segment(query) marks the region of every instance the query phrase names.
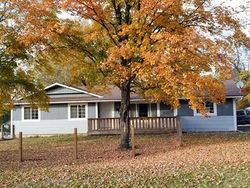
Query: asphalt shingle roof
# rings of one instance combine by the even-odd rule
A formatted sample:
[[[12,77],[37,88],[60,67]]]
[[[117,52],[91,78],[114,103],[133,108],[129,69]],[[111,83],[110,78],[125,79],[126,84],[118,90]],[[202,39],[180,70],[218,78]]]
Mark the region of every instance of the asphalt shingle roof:
[[[112,86],[110,86],[108,90],[104,92],[100,93],[93,93],[98,95],[102,96],[100,97],[89,95],[83,96],[79,95],[63,96],[62,97],[58,96],[54,98],[55,97],[50,97],[50,102],[54,103],[73,102],[80,102],[78,101],[86,102],[113,101],[120,101],[121,99],[121,93],[119,88]],[[239,88],[237,88],[236,83],[232,80],[227,80],[223,82],[225,87],[225,92],[227,97],[238,97],[242,96],[241,92]],[[131,100],[141,100],[142,98],[138,95],[134,93],[131,93]],[[87,91],[86,87],[82,86],[77,86],[72,88],[74,88],[79,89],[83,91]],[[25,102],[21,100],[20,103]]]

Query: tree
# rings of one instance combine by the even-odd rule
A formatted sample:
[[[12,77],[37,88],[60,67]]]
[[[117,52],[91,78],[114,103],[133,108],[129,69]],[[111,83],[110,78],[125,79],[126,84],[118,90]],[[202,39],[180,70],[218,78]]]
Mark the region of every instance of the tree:
[[[233,55],[235,58],[235,60],[233,64],[234,74],[232,75],[232,79],[233,79],[237,82],[242,82],[244,87],[240,88],[243,96],[237,103],[237,107],[240,108],[245,108],[249,106],[250,104],[250,93],[249,95],[250,87],[250,68],[249,70],[250,61],[249,63],[250,58],[250,54],[249,50],[250,44],[249,40],[244,40],[244,36],[240,41],[238,37],[238,40],[235,42],[234,40],[230,40],[234,47],[234,51]]]
[[[26,49],[18,40],[19,30],[20,28],[17,23],[15,25],[15,19],[17,15],[15,15],[19,10],[15,9],[12,3],[8,1],[0,2],[0,67],[0,116],[10,111],[11,108],[13,108],[14,103],[17,99],[21,97],[30,102],[34,105],[36,104],[40,104],[40,106],[46,107],[47,98],[43,90],[43,86],[36,80],[33,79],[32,74],[32,70],[29,70],[31,55]]]
[[[34,0],[32,8],[28,7],[23,9],[27,11],[26,19],[27,29],[23,37],[24,43],[39,47],[43,46],[42,57],[58,55],[60,61],[69,62],[73,57],[77,57],[77,62],[81,64],[80,68],[84,84],[98,84],[102,83],[115,85],[121,89],[121,107],[120,111],[121,125],[121,148],[129,148],[129,116],[130,96],[131,92],[136,92],[142,95],[145,99],[157,102],[161,101],[169,104],[176,108],[179,104],[179,98],[187,98],[192,108],[200,109],[202,113],[207,113],[203,105],[204,101],[209,101],[219,103],[224,101],[224,89],[221,80],[228,78],[234,61],[232,56],[234,47],[230,40],[236,43],[243,40],[250,41],[242,31],[239,21],[232,16],[234,12],[231,8],[220,5],[214,5],[211,0],[193,0],[189,1],[183,0],[86,0],[82,1],[72,0],[50,0],[38,1]],[[55,15],[59,15],[61,10],[72,15],[74,19],[55,19]],[[97,82],[92,83],[88,78],[95,75]],[[95,74],[88,74],[88,68]],[[216,76],[214,76],[211,72],[216,72]]]
[[[240,73],[240,81],[244,83],[243,89],[242,87],[241,89],[243,97],[243,98],[238,101],[237,106],[237,107],[241,109],[242,108],[244,108],[249,107],[250,103],[250,72],[246,70],[242,70]]]

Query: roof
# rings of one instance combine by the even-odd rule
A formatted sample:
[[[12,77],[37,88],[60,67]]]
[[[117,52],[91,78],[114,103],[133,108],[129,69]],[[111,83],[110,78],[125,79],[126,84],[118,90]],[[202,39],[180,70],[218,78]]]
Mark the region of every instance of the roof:
[[[106,92],[102,92],[96,93],[88,92],[85,86],[69,86],[57,83],[55,83],[45,88],[45,90],[47,90],[57,86],[65,87],[65,88],[74,90],[87,95],[81,96],[83,95],[76,95],[64,96],[50,97],[50,103],[63,103],[67,102],[72,103],[81,101],[82,102],[87,102],[116,101],[120,101],[121,99],[121,93],[119,88],[114,86],[108,86],[107,90]],[[237,88],[236,83],[232,80],[226,80],[224,82],[226,97],[231,98],[241,97],[242,96],[241,92],[239,88]],[[144,99],[135,93],[131,93],[131,101],[135,101],[142,100]],[[19,103],[24,103],[24,101],[20,101]]]
[[[121,100],[121,92],[119,88],[115,86],[107,86],[107,90],[103,92],[99,92],[98,95],[101,95],[103,100]],[[131,97],[132,101],[134,99],[140,99],[142,98],[138,95],[134,93],[131,93],[130,99]],[[76,88],[83,89],[87,89],[83,86],[79,86]]]
[[[70,89],[78,92],[86,94],[97,97],[101,98],[102,96],[92,93],[89,92],[84,89],[79,88],[75,87],[68,86],[63,84],[58,83],[54,83],[54,84],[48,86],[44,89],[46,90],[50,89],[56,86],[58,86]]]
[[[226,96],[236,96],[234,97],[239,96],[243,96],[240,89],[238,88],[235,81],[233,80],[227,80],[223,82],[224,84]]]

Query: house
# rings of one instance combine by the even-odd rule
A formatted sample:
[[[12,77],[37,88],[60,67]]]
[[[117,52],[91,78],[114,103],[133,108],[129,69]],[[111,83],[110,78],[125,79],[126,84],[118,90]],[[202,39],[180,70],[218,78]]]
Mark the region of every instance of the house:
[[[74,128],[78,128],[78,131],[82,133],[87,133],[96,124],[90,123],[94,120],[104,118],[103,122],[110,124],[108,121],[119,118],[119,111],[121,98],[119,89],[114,87],[112,88],[110,93],[100,95],[86,91],[83,87],[72,87],[57,83],[44,88],[50,99],[48,112],[42,111],[39,109],[33,109],[24,101],[19,101],[11,112],[11,124],[14,124],[16,133],[20,131],[27,135],[60,134],[72,133]],[[177,109],[171,109],[171,107],[162,103],[147,103],[136,94],[131,94],[131,111],[130,113],[131,119],[136,118],[141,118],[145,125],[149,127],[158,122],[159,125],[164,124],[164,121],[169,121],[168,119],[164,120],[150,119],[150,117],[179,117],[183,128],[187,132],[226,131],[237,131],[236,110],[236,99],[242,96],[234,81],[229,80],[224,82],[226,91],[226,102],[223,104],[217,104],[208,102],[204,104],[209,111],[209,117],[205,118],[196,110],[191,109],[186,99],[180,99],[180,107]],[[112,121],[111,123],[114,128],[117,121]],[[145,120],[149,117],[149,121]]]

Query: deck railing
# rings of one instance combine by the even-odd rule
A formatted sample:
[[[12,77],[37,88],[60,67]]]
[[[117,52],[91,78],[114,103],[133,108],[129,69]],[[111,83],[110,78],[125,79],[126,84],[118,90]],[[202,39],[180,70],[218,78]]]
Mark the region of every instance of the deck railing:
[[[138,117],[134,118],[130,118],[130,125],[135,128],[135,133],[164,133],[164,131],[173,131],[177,130],[177,117]],[[88,133],[89,135],[108,134],[120,134],[120,118],[89,118],[88,121]]]

